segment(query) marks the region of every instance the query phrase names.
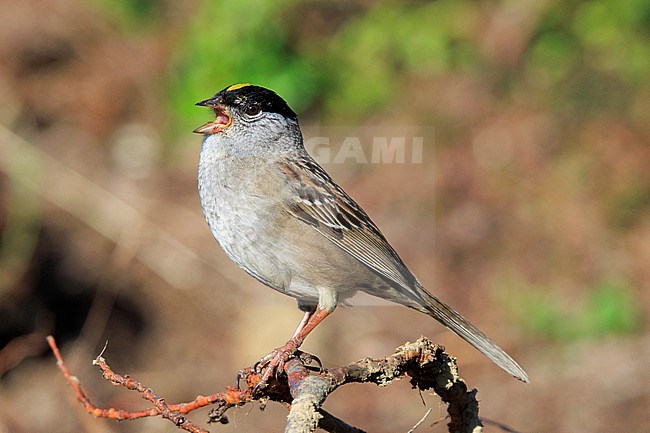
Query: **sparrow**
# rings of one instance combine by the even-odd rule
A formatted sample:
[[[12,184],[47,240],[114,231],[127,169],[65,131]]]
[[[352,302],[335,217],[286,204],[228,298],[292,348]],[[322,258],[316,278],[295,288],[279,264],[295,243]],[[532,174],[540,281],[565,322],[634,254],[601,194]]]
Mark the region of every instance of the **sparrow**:
[[[307,335],[342,303],[360,291],[413,309],[430,316],[451,330],[512,376],[524,382],[529,382],[527,374],[506,352],[452,308],[427,291],[408,268],[369,216],[328,174],[306,151],[297,115],[279,95],[266,88],[246,83],[232,85],[195,105],[212,108],[216,118],[195,129],[195,133],[204,135],[198,168],[198,189],[204,216],[214,237],[232,261],[254,278],[269,287],[296,299],[303,316],[294,333],[287,343],[260,360],[262,384],[281,369],[286,361],[295,354]]]

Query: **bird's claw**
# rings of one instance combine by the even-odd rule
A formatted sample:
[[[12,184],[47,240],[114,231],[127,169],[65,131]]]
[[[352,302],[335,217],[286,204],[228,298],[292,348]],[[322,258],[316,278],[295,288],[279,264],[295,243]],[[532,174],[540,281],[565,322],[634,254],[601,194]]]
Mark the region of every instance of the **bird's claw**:
[[[300,351],[295,351],[298,358],[305,367],[312,369],[315,367],[312,367],[312,363],[315,363],[319,372],[323,372],[323,365],[320,359],[316,356],[312,354],[306,352]]]
[[[322,372],[323,368],[321,360],[316,356],[309,353],[298,350],[299,345],[299,341],[291,339],[283,346],[274,350],[261,358],[253,365],[252,370],[260,375],[260,381],[254,386],[253,393],[265,388],[268,384],[269,379],[273,376],[277,379],[280,373],[284,372],[285,364],[292,358],[297,358],[304,366],[313,370],[312,364],[316,364],[318,371]],[[241,370],[237,377],[237,387],[244,375]]]
[[[267,386],[268,382],[272,375],[275,375],[276,380],[280,372],[284,371],[284,365],[288,360],[297,355],[302,361],[301,357],[304,353],[297,350],[298,342],[290,339],[285,345],[275,350],[261,358],[254,364],[253,369],[257,373],[261,374],[260,381],[255,387],[254,391],[260,390]],[[309,355],[311,360],[316,357]]]
[[[260,360],[256,361],[252,368],[254,372],[259,373],[261,373],[264,369],[271,361],[274,357],[279,349],[275,349],[275,350],[259,359]]]
[[[285,348],[280,348],[271,353],[271,356],[267,355],[261,360],[257,362],[254,370],[261,374],[260,381],[255,387],[255,390],[262,389],[266,387],[270,378],[274,375],[277,380],[279,374],[284,370],[284,364],[295,354],[291,351],[283,350]]]
[[[241,387],[240,385],[241,381],[244,377],[244,370],[240,370],[237,372],[236,379],[236,389],[239,391],[241,391]]]

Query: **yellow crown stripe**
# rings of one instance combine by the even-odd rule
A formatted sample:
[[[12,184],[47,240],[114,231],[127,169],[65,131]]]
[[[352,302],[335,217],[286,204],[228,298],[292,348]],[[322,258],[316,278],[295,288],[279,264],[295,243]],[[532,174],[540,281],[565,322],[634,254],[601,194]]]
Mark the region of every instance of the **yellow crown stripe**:
[[[235,84],[227,88],[226,91],[232,91],[246,87],[252,85],[249,83],[242,83],[238,84]]]

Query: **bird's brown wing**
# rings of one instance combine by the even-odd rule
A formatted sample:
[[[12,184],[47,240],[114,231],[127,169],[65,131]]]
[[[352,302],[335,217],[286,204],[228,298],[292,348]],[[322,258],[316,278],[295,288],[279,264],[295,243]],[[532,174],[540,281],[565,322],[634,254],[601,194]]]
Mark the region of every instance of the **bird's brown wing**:
[[[382,277],[403,288],[405,293],[414,300],[421,301],[421,296],[418,292],[419,284],[373,222],[358,204],[342,190],[316,162],[308,156],[279,163],[278,168],[286,177],[294,196],[286,205],[286,209],[296,218],[310,225],[323,236]]]
[[[409,271],[376,226],[367,215],[340,187],[336,185],[323,169],[308,156],[278,164],[280,171],[286,175],[293,193],[293,198],[286,205],[289,212],[296,218],[314,227],[319,233],[385,279],[390,281],[402,288],[402,293],[414,301],[410,306],[428,314],[471,344],[511,375],[528,383],[528,375],[506,352],[452,308],[448,306],[426,291]]]

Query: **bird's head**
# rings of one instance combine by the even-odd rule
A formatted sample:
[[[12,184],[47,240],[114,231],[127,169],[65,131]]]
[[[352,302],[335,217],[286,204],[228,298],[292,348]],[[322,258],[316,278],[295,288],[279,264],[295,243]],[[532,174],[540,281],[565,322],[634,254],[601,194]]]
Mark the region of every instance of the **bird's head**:
[[[282,150],[288,147],[302,146],[302,139],[296,114],[281,97],[271,90],[259,86],[248,84],[236,84],[223,89],[211,98],[199,102],[195,105],[208,107],[214,110],[215,119],[204,124],[194,130],[195,133],[204,134],[206,142],[213,141],[226,145],[239,146],[241,151],[252,150],[247,148],[251,146],[268,146],[270,151],[277,150]]]

